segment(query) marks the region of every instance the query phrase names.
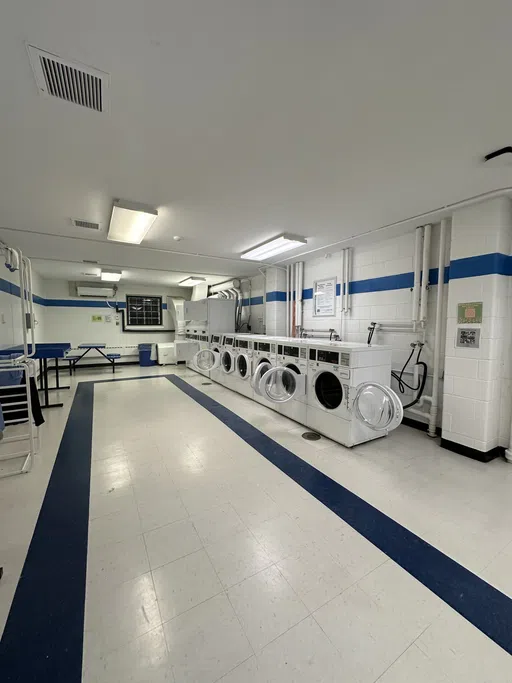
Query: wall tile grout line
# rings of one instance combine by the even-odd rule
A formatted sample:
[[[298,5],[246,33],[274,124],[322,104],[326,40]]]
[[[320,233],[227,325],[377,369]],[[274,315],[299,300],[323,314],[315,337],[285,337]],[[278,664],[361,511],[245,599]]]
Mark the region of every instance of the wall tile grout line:
[[[512,655],[512,600],[479,577],[314,467],[279,444],[236,414],[176,375],[168,375],[167,379],[210,412],[273,464],[332,511],[476,627]]]

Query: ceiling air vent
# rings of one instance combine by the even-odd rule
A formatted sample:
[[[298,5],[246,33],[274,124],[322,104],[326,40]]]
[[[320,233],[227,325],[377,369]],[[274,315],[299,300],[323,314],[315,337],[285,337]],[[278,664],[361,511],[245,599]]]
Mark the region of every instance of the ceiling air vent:
[[[57,56],[39,49],[33,46],[28,45],[28,51],[38,87],[41,92],[90,109],[99,112],[107,111],[106,99],[109,83],[109,77],[106,73],[79,63],[64,60]]]
[[[92,264],[98,264],[98,261],[94,260],[84,260],[81,262],[85,263]]]
[[[95,230],[99,230],[100,228],[100,224],[98,223],[93,222],[80,219],[72,219],[72,223],[75,227]]]

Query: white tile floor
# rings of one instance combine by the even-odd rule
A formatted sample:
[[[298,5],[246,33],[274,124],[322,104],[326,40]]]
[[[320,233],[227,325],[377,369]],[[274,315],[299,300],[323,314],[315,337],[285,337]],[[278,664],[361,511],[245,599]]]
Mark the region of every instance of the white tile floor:
[[[509,683],[512,679],[512,658],[196,403],[158,374],[177,372],[297,454],[506,593],[512,596],[512,467],[498,460],[484,466],[443,450],[422,433],[403,427],[387,438],[349,450],[326,440],[305,443],[298,425],[216,385],[202,386],[203,378],[182,369],[154,369],[155,379],[95,385],[93,449],[83,676],[84,683],[215,683],[326,683],[344,681],[348,683]],[[0,625],[3,629],[73,395],[63,393],[65,408],[47,413],[42,454],[31,475],[0,481],[0,554],[6,573],[0,585]],[[139,368],[125,368],[116,377],[140,373]]]

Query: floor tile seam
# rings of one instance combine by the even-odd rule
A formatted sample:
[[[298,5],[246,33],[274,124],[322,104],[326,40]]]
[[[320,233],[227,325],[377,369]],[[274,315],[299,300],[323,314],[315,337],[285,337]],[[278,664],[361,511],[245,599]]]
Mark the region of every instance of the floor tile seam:
[[[213,562],[208,553],[206,549],[204,549],[212,566],[219,582],[222,587],[223,585],[223,592],[227,599],[236,618],[242,632],[253,654],[256,654],[252,645],[240,618],[238,614],[233,605],[229,596],[229,588],[224,588],[224,585],[219,576]]]
[[[512,539],[500,550],[493,555],[487,564],[478,571],[478,575],[482,578],[484,573],[499,556],[506,552],[507,549],[512,546]]]
[[[212,683],[217,683],[221,682],[223,678],[224,678],[233,672],[235,669],[249,661],[252,657],[256,658],[256,654],[254,653],[245,658],[242,662],[241,662],[237,664],[228,671],[222,674],[219,678],[215,679]],[[249,642],[249,644],[252,650],[252,646]],[[266,683],[263,681],[259,682],[262,683]]]
[[[149,572],[150,575],[156,602],[160,619],[160,623],[159,626],[161,627],[164,634],[164,640],[167,654],[170,655],[170,652],[168,646],[167,639],[163,630],[163,620],[159,601],[153,574],[151,567],[148,549],[147,548],[146,540],[143,533],[143,541],[145,549],[147,562],[148,562]],[[174,672],[172,671],[173,680],[175,679]]]
[[[380,675],[375,681],[374,683],[378,683],[382,679],[386,673],[411,647],[416,646],[419,650],[436,668],[445,678],[447,683],[451,683],[451,679],[449,679],[444,670],[440,669],[433,661],[429,655],[418,645],[417,646],[417,642],[423,635],[440,617],[440,615],[437,615],[432,622],[426,626],[419,634],[406,648]]]

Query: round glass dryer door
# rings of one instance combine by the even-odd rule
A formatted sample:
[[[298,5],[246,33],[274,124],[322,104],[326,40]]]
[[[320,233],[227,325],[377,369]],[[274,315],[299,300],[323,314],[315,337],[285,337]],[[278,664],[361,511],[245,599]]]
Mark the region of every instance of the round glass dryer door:
[[[390,387],[376,383],[366,382],[361,384],[357,387],[353,405],[356,418],[369,428],[375,431],[390,431],[399,426],[403,418],[403,405],[396,393]]]
[[[270,361],[264,360],[258,364],[252,377],[251,382],[252,387],[257,394],[261,396],[260,387],[260,382],[264,374],[268,372],[272,367]]]
[[[287,367],[276,367],[269,370],[263,376],[260,381],[260,393],[266,398],[275,403],[284,403],[304,394],[305,390],[305,376],[296,372],[292,369]]]
[[[238,376],[243,379],[247,379],[249,375],[249,362],[248,357],[244,354],[239,354],[236,359],[236,369]]]
[[[233,372],[235,368],[235,365],[233,355],[229,350],[223,350],[221,357],[221,367],[224,373],[229,374]]]
[[[210,349],[203,349],[198,352],[194,357],[194,362],[197,368],[204,371],[210,371],[215,369],[219,367],[220,361],[220,354]]]
[[[343,387],[339,378],[333,373],[329,371],[323,371],[319,373],[314,382],[314,387],[316,398],[323,407],[329,410],[335,410],[340,406],[343,400]]]

